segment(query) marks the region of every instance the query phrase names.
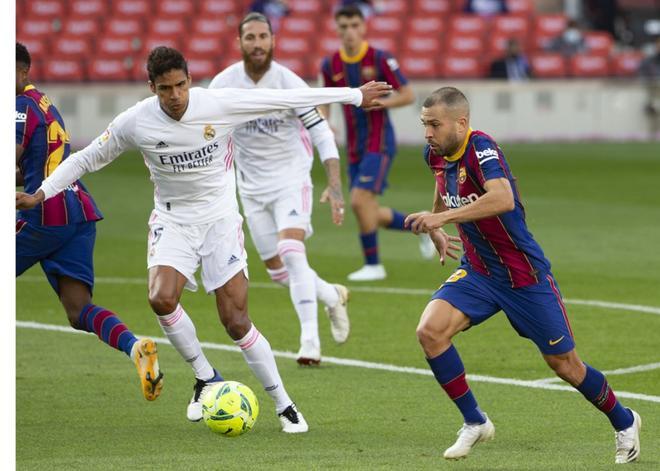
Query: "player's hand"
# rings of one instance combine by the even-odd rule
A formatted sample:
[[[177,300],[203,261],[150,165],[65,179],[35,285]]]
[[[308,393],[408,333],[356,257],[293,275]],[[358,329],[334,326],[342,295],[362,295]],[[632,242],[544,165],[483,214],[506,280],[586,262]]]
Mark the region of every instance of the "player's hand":
[[[435,246],[438,252],[441,264],[444,265],[447,256],[457,261],[461,250],[461,247],[453,243],[462,241],[459,237],[449,235],[443,229],[437,229],[437,230],[430,232],[429,235]]]
[[[431,213],[427,211],[420,212],[409,214],[404,221],[404,227],[409,228],[416,234],[423,233],[429,233],[437,229],[439,229],[445,224],[443,213]]]
[[[372,101],[371,106],[365,107],[361,107],[366,111],[373,111],[381,109],[383,109],[386,107],[385,103],[381,100],[380,99],[376,99]]]
[[[327,186],[323,192],[320,199],[321,203],[329,202],[331,209],[333,223],[338,226],[342,225],[344,218],[344,201],[341,189],[333,186]]]
[[[377,99],[379,98],[387,96],[392,92],[392,86],[384,82],[379,82],[371,81],[359,87],[359,88],[363,96],[361,107],[367,109],[374,109],[377,107],[382,107],[382,102]]]
[[[27,193],[21,192],[16,192],[16,209],[23,210],[28,210],[33,208],[41,202],[43,201],[44,193],[40,190],[33,195]]]

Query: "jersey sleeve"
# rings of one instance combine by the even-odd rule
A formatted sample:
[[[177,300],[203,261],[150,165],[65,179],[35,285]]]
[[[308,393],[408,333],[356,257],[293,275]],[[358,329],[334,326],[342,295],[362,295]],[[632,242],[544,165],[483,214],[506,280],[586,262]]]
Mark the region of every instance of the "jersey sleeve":
[[[24,149],[28,146],[36,129],[43,122],[43,117],[40,111],[31,104],[31,100],[27,97],[19,96],[16,100],[16,144],[21,145]]]
[[[496,143],[490,139],[479,135],[474,141],[474,164],[476,168],[476,175],[482,187],[487,180],[501,178],[507,178],[502,161],[504,157],[500,151]]]
[[[51,175],[43,181],[40,188],[44,193],[47,199],[57,194],[87,173],[99,170],[110,163],[125,151],[135,147],[134,133],[136,125],[136,119],[138,106],[134,106],[116,117],[110,124],[104,132],[85,148],[71,155],[61,163]]]
[[[406,78],[401,71],[398,61],[390,54],[383,51],[379,58],[379,67],[385,81],[391,85],[396,90],[397,90],[408,83]]]

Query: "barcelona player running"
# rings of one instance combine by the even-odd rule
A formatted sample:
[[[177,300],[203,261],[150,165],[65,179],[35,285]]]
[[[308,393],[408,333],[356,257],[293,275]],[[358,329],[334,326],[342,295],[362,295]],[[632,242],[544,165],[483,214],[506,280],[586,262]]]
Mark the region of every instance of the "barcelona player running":
[[[18,211],[16,223],[16,277],[39,262],[65,310],[71,326],[78,330],[95,333],[103,342],[125,353],[134,361],[140,377],[144,397],[151,402],[159,396],[163,383],[159,369],[156,343],[148,338],[138,339],[114,313],[92,303],[92,291],[94,283],[93,254],[96,232],[96,222],[103,218],[83,183],[76,180],[48,200],[30,209]],[[31,58],[27,49],[22,43],[16,43],[16,186],[23,186],[26,192],[36,192],[45,178],[70,156],[69,138],[62,117],[47,96],[37,90],[29,81]]]
[[[636,412],[622,406],[601,372],[581,361],[575,349],[575,343],[558,286],[550,270],[550,264],[527,228],[524,211],[515,181],[501,150],[490,136],[469,127],[470,114],[468,100],[454,87],[445,87],[435,91],[424,101],[421,116],[427,142],[424,157],[436,179],[433,211],[410,214],[405,221],[414,231],[429,233],[443,260],[446,255],[456,259],[454,242],[461,241],[464,249],[461,265],[435,293],[423,313],[416,333],[436,379],[462,413],[464,421],[456,442],[443,453],[446,459],[465,458],[476,443],[493,439],[495,430],[493,423],[480,409],[467,383],[462,361],[451,341],[456,334],[487,319],[502,310],[519,334],[532,340],[555,373],[574,387],[607,416],[615,430],[616,442],[615,463],[631,463],[639,458],[641,418]],[[457,225],[461,239],[448,236],[441,228],[450,222]]]
[[[321,67],[324,85],[340,87],[347,86],[356,87],[372,80],[383,80],[392,85],[395,91],[392,95],[381,100],[371,109],[360,109],[347,105],[343,106],[347,137],[347,148],[349,163],[349,179],[351,191],[351,206],[358,222],[365,266],[347,276],[350,281],[361,281],[380,280],[386,277],[385,268],[380,262],[377,232],[379,227],[396,230],[406,230],[403,223],[405,215],[391,208],[379,206],[378,199],[388,185],[387,178],[396,150],[394,132],[387,109],[408,105],[414,101],[414,94],[400,70],[396,59],[387,52],[371,47],[364,39],[366,32],[366,25],[362,12],[356,6],[345,6],[336,12],[335,19],[342,44],[341,49],[323,60]],[[425,257],[432,258],[434,254],[433,245],[425,234],[421,236],[420,249]],[[323,114],[328,117],[329,107],[322,107]]]

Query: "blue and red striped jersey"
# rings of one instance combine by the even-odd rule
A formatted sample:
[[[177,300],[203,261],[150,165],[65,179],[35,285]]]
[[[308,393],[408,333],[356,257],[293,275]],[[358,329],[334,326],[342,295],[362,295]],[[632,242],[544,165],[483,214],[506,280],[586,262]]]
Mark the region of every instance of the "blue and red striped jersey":
[[[387,52],[374,48],[364,42],[359,53],[354,56],[349,56],[341,49],[323,60],[321,67],[325,87],[358,87],[372,80],[388,82],[396,91],[408,82],[403,75],[395,58]],[[367,111],[352,105],[342,105],[346,124],[347,144],[347,150],[350,163],[358,163],[366,153],[380,153],[393,157],[396,152],[396,145],[394,132],[387,109]]]
[[[44,179],[52,173],[70,154],[70,145],[62,117],[47,97],[29,84],[22,93],[16,96],[16,143],[22,146],[24,151],[18,165],[24,180],[24,188],[27,193],[36,192]],[[19,211],[18,217],[34,224],[48,226],[57,226],[99,220],[103,217],[90,194],[79,180],[62,192],[27,211]]]
[[[502,151],[492,138],[483,132],[470,130],[463,145],[454,156],[446,157],[436,155],[428,144],[424,150],[424,159],[434,174],[438,190],[445,206],[450,209],[470,204],[485,193],[484,184],[488,179],[507,178],[514,193],[515,205],[513,210],[497,216],[457,225],[464,249],[462,264],[468,264],[475,271],[516,288],[536,284],[550,272],[550,263],[545,257],[541,248],[527,228],[524,209],[516,183]]]

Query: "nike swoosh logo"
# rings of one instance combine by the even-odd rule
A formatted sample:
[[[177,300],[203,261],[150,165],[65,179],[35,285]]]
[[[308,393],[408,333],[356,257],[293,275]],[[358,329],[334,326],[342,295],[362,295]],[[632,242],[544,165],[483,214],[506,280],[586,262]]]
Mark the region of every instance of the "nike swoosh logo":
[[[564,336],[561,336],[561,337],[555,340],[549,340],[549,345],[552,346],[556,345],[557,344],[562,340],[564,339]]]

